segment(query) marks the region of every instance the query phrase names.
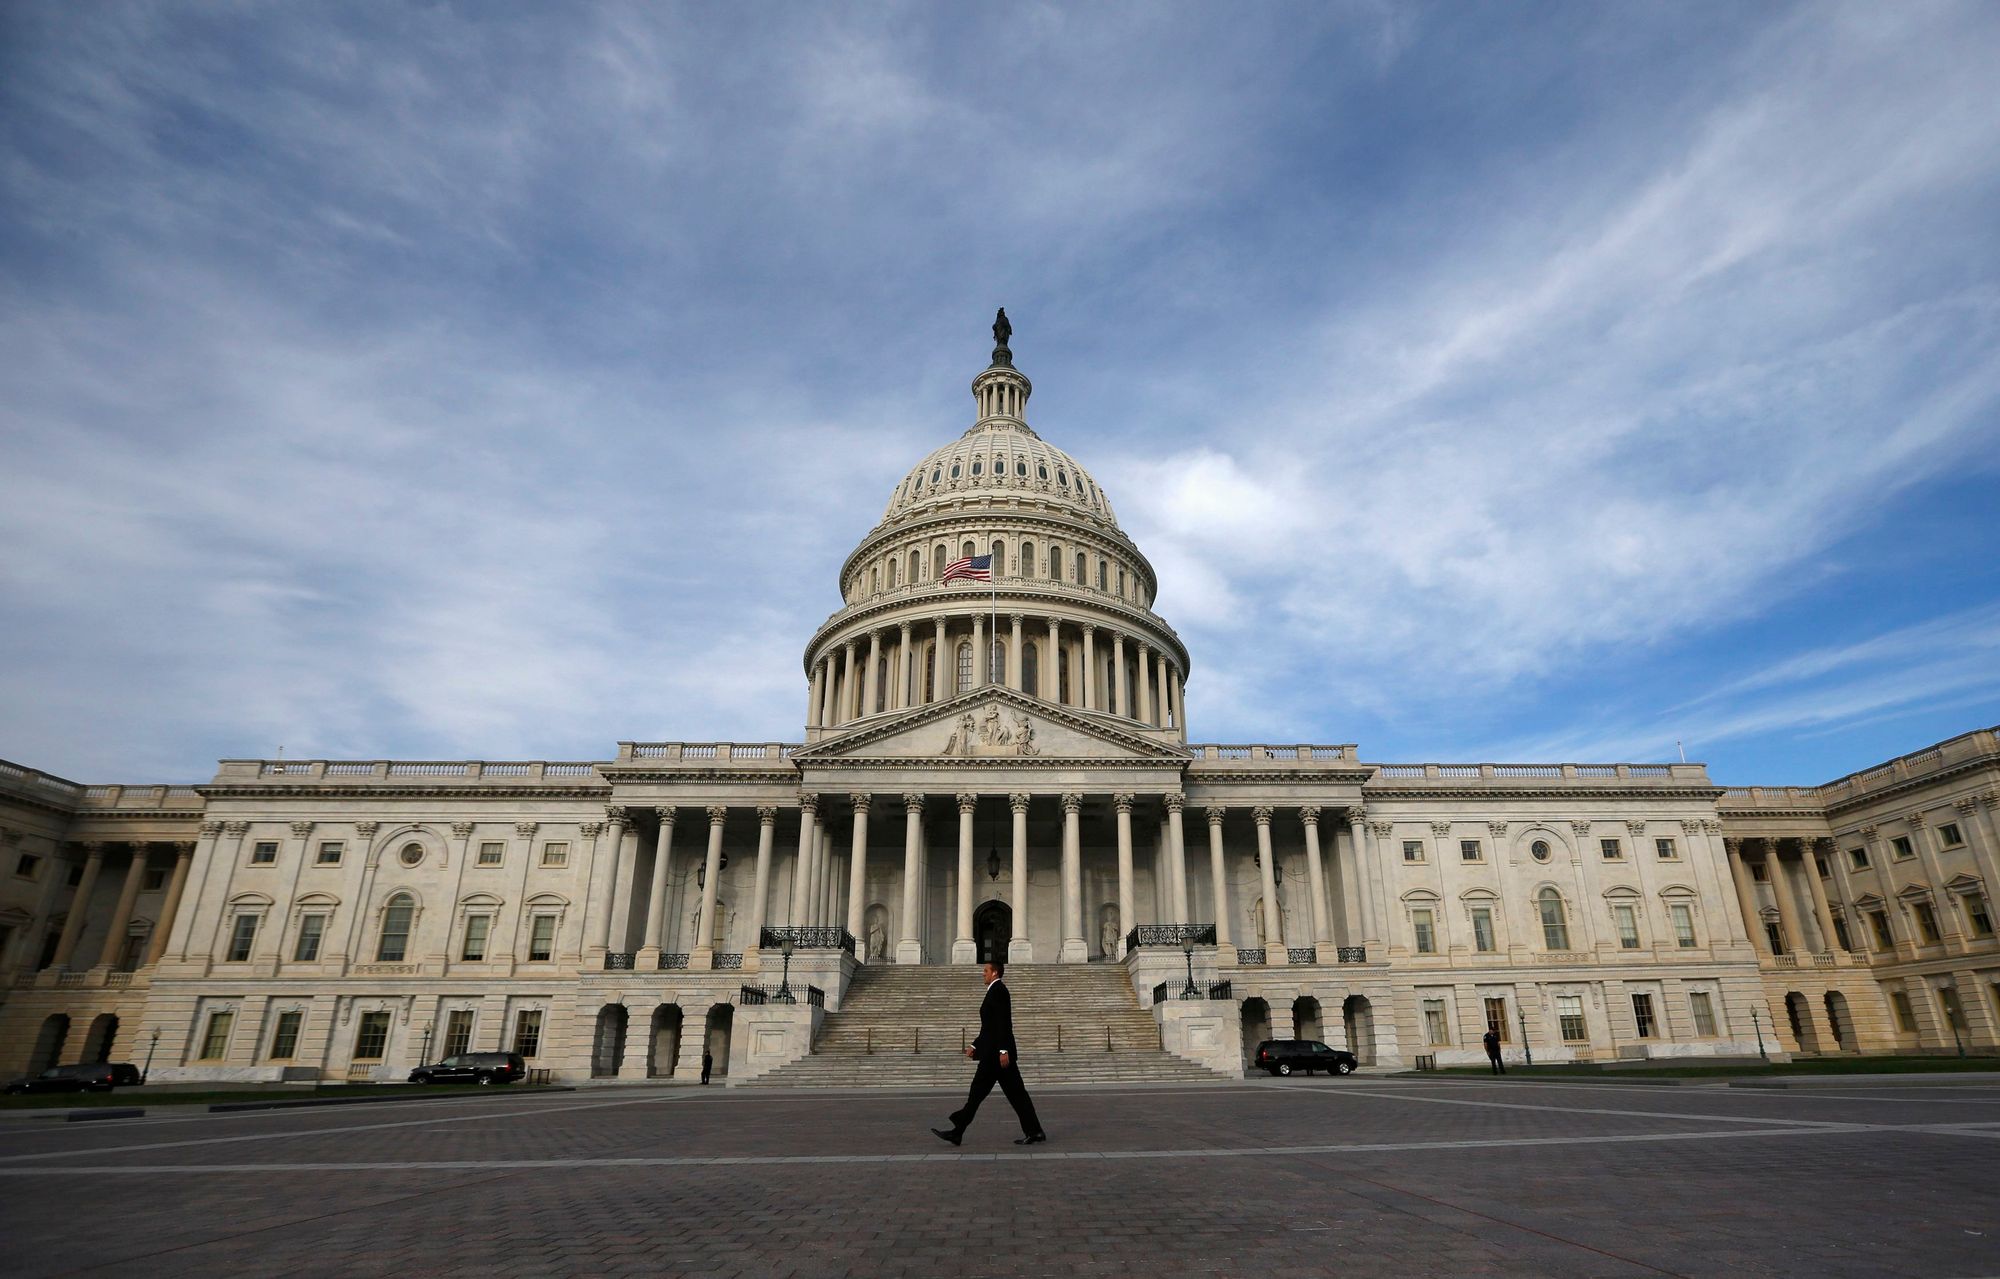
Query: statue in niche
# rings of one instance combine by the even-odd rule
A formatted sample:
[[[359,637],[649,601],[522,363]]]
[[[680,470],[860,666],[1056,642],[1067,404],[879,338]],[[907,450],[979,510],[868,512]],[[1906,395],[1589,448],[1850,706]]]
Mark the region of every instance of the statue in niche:
[[[1118,945],[1121,934],[1119,906],[1114,903],[1106,903],[1101,908],[1099,914],[1099,935],[1100,955],[1107,960],[1116,960],[1118,951]]]
[[[715,904],[715,926],[709,948],[716,951],[724,951],[728,932],[728,926],[733,917],[728,913],[726,902],[718,898]],[[698,941],[702,936],[702,913],[698,905],[691,917],[690,935]]]
[[[970,755],[976,729],[975,719],[968,711],[961,718],[957,730],[953,732],[940,754],[944,756],[961,756]]]
[[[1252,904],[1252,921],[1259,946],[1268,946],[1274,943],[1268,936],[1264,899],[1260,896]],[[1286,908],[1285,897],[1281,887],[1274,891],[1282,928],[1289,920],[1289,913]]]
[[[1017,753],[1024,756],[1031,756],[1037,754],[1038,750],[1034,743],[1034,728],[1025,714],[1016,715],[1013,735]]]
[[[1010,744],[1012,734],[1002,723],[998,705],[990,705],[987,709],[984,717],[979,726],[979,739],[982,745],[999,746]]]
[[[881,903],[870,905],[866,913],[864,929],[865,935],[865,959],[869,961],[887,960],[888,954],[887,909]]]

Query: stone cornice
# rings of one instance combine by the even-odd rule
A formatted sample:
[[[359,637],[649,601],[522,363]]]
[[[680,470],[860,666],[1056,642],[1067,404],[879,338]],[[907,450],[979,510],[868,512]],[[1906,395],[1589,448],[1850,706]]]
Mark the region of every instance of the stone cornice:
[[[1368,801],[1377,803],[1400,799],[1473,799],[1485,801],[1520,798],[1559,799],[1572,803],[1608,799],[1687,799],[1713,801],[1723,793],[1722,787],[1706,787],[1622,785],[1610,786],[1592,781],[1560,787],[1542,786],[1522,787],[1503,782],[1475,787],[1455,783],[1441,786],[1409,785],[1400,782],[1383,785],[1372,784],[1364,788],[1364,796]]]
[[[207,800],[262,800],[275,797],[343,800],[357,798],[382,799],[438,799],[461,798],[561,799],[603,800],[611,795],[611,788],[598,778],[566,786],[507,784],[442,785],[432,781],[384,785],[363,777],[352,782],[319,783],[306,785],[290,783],[262,783],[246,786],[206,784],[199,788]],[[133,817],[151,815],[145,809],[132,813]],[[103,816],[121,815],[112,810],[104,810]]]

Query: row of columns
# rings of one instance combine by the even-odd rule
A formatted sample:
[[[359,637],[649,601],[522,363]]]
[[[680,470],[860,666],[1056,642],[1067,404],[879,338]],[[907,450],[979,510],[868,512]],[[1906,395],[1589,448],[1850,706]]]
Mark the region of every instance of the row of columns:
[[[86,843],[84,866],[50,962],[54,968],[70,969],[83,933],[89,905],[108,845],[101,843]],[[118,962],[148,864],[147,844],[131,844],[131,856],[96,966],[107,968]],[[164,953],[171,925],[180,906],[195,846],[191,843],[174,843],[176,857],[159,918],[150,933],[142,965],[155,964]]]
[[[888,641],[894,652],[887,689],[882,689],[884,630],[876,629],[829,649],[814,666],[809,695],[809,725],[832,728],[874,714],[878,703],[888,712],[952,697],[956,678],[955,648],[949,644],[949,618],[940,615],[930,619],[933,634],[924,650],[914,622],[900,622]],[[1185,726],[1181,678],[1166,652],[1141,639],[1113,630],[1109,669],[1100,675],[1096,654],[1096,626],[1046,617],[1046,658],[1039,672],[1037,695],[1049,701],[1130,718],[1155,727]],[[1024,685],[1023,654],[1030,618],[1020,612],[1007,615],[1011,630],[1002,672],[989,671],[992,644],[986,635],[987,613],[969,617],[973,686],[997,683],[1019,690]],[[1062,631],[1067,625],[1081,632],[1081,647],[1072,644],[1071,697],[1062,698]],[[928,683],[916,661],[922,650],[933,655]],[[1133,645],[1129,682],[1126,646],[1129,637]]]

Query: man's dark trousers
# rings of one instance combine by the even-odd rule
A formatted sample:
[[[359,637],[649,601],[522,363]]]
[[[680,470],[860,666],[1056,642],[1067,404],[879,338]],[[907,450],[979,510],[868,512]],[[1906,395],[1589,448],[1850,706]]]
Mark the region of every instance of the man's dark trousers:
[[[1022,1080],[1018,1065],[1011,1062],[1003,1068],[996,1060],[982,1058],[979,1062],[964,1106],[949,1116],[953,1129],[961,1133],[969,1126],[982,1102],[987,1098],[996,1082],[1013,1108],[1021,1124],[1024,1136],[1034,1136],[1042,1131],[1033,1103]]]

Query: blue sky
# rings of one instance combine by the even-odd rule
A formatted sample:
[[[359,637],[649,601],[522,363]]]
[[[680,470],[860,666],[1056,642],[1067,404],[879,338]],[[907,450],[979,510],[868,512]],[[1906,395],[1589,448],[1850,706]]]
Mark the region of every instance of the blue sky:
[[[1356,741],[1376,761],[1673,759],[1678,740],[1722,782],[1813,783],[2000,719],[2000,110],[2000,10],[1987,3],[1890,5],[722,6],[8,4],[0,20],[0,756],[88,781],[200,780],[221,756],[603,759],[617,739],[795,740],[804,711],[803,643],[837,603],[835,573],[911,462],[966,427],[993,307],[1007,305],[1038,431],[1091,467],[1161,576],[1158,608],[1191,647],[1190,729],[1201,741]]]

